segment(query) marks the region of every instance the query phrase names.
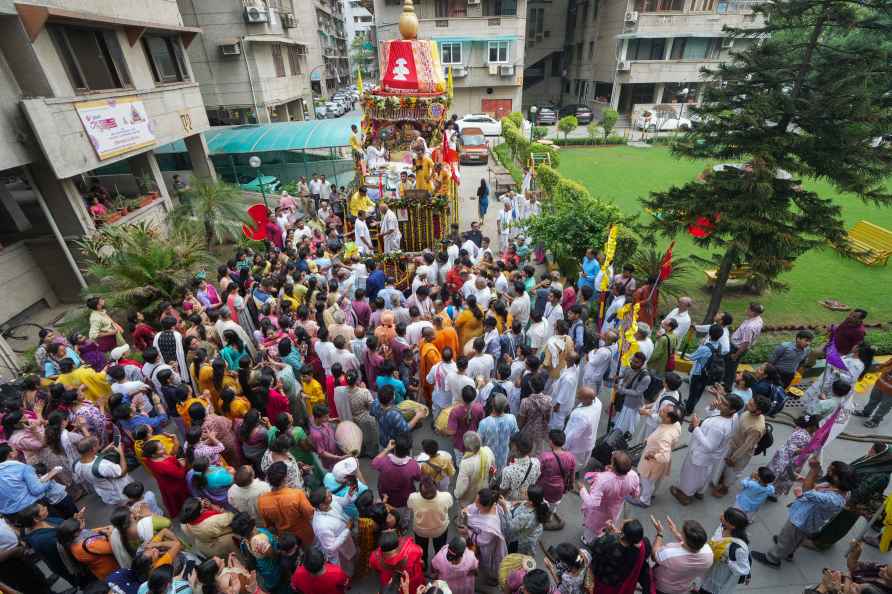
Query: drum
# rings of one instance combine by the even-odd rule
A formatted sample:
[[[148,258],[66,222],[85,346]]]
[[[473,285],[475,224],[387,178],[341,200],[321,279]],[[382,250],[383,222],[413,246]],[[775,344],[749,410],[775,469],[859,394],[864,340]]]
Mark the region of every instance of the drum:
[[[345,454],[356,457],[361,453],[363,432],[358,425],[351,421],[341,421],[338,425],[335,432],[335,438],[338,445]]]
[[[445,436],[447,435],[446,431],[447,429],[449,416],[454,407],[454,404],[442,410],[438,415],[435,421],[434,428],[436,433]]]
[[[427,406],[418,402],[410,400],[405,400],[398,404],[397,408],[403,415],[407,422],[411,420],[419,410],[423,411],[423,417],[429,416],[430,412]]]

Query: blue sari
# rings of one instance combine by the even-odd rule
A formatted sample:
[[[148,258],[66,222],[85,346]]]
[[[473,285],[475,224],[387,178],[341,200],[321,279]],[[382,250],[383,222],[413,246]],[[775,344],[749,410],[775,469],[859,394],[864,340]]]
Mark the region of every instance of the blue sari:
[[[577,285],[580,289],[584,286],[588,285],[595,291],[595,280],[600,271],[600,265],[596,258],[589,259],[588,257],[584,257],[582,263],[582,273],[578,281]]]

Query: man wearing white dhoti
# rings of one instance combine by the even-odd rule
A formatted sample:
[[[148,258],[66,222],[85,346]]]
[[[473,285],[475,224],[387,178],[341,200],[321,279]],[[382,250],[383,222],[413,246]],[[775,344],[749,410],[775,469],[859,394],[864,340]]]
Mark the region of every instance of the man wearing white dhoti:
[[[714,400],[707,412],[710,416],[702,420],[696,415],[691,416],[690,425],[693,429],[687,455],[683,463],[678,487],[674,486],[670,487],[671,494],[683,505],[690,505],[692,497],[703,499],[702,491],[706,486],[716,465],[722,460],[727,451],[729,442],[737,424],[736,413],[743,408],[743,402],[738,396],[732,394],[718,397]]]
[[[577,353],[571,353],[567,359],[567,366],[561,372],[560,377],[552,384],[550,393],[554,407],[549,423],[549,429],[563,429],[567,419],[575,404],[579,373],[578,372],[578,357]]]
[[[602,406],[600,401],[596,398],[594,390],[589,387],[582,387],[576,395],[578,404],[570,414],[565,431],[566,439],[566,449],[573,454],[576,460],[576,469],[584,473],[596,441]]]
[[[383,242],[384,254],[400,251],[401,233],[399,229],[399,223],[394,211],[389,208],[386,203],[382,202],[379,207],[381,215],[380,232]]]
[[[354,563],[357,552],[350,528],[349,519],[338,502],[333,500],[332,494],[324,488],[319,488],[311,493],[309,499],[315,510],[312,521],[312,526],[316,539],[316,543],[325,555],[327,562],[338,565],[350,576],[354,573]]]
[[[185,352],[183,348],[183,339],[182,334],[174,329],[177,322],[175,318],[171,317],[166,317],[161,320],[162,331],[156,334],[153,341],[153,345],[159,352],[164,362],[169,364],[175,361],[177,365],[177,370],[181,378],[192,387],[194,393],[196,390],[186,359]]]

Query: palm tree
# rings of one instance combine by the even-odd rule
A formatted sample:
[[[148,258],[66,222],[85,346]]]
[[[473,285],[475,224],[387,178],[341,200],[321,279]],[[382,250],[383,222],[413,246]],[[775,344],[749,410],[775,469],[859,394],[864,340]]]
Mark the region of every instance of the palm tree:
[[[219,245],[228,240],[236,240],[241,234],[242,224],[248,221],[245,207],[246,203],[242,191],[238,186],[205,178],[196,178],[185,192],[186,200],[171,213],[174,229],[186,229],[198,225],[202,226],[206,244],[209,248],[215,239]]]
[[[89,279],[88,294],[105,298],[111,308],[134,308],[151,312],[162,302],[176,300],[198,271],[213,263],[201,236],[173,231],[167,237],[149,225],[132,225],[119,228],[104,235],[99,233],[80,244],[87,263],[86,272]]]
[[[658,250],[653,244],[649,246],[642,247],[630,258],[629,263],[634,266],[636,276],[642,279],[657,278],[660,272],[661,264],[665,249]],[[687,257],[674,255],[672,259],[672,272],[668,279],[662,280],[659,286],[660,293],[674,297],[682,296],[685,292],[683,285],[683,279],[692,271],[692,261]]]

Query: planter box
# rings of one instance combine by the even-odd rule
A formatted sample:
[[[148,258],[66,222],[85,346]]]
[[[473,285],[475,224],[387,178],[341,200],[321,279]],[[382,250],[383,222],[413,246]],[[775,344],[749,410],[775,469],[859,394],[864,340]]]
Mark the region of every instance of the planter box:
[[[152,192],[142,197],[139,202],[139,208],[143,208],[147,206],[153,202],[159,197],[157,192]]]

